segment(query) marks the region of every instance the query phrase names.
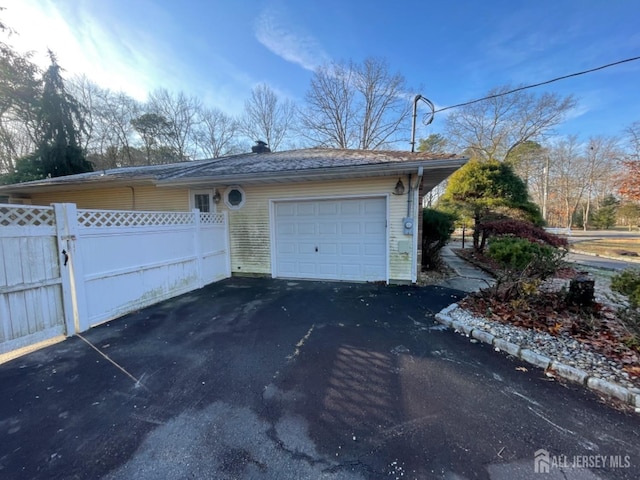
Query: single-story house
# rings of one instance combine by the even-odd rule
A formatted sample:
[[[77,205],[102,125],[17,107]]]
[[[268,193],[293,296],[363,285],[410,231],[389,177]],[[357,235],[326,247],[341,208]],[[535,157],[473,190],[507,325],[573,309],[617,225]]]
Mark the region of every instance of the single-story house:
[[[3,186],[0,192],[9,202],[44,206],[53,203],[75,203],[78,208],[150,211],[186,211],[197,208],[202,212],[228,212],[230,260],[233,274],[250,274],[286,278],[411,283],[416,281],[420,266],[421,206],[423,195],[463,165],[468,159],[459,156],[395,151],[371,151],[315,148],[278,152],[263,151],[257,147],[257,152],[165,165],[127,167]]]

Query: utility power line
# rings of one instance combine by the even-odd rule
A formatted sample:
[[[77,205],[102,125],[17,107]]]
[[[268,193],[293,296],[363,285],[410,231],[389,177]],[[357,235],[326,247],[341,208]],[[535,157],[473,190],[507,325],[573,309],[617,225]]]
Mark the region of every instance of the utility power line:
[[[430,112],[433,114],[456,108],[507,95],[520,91],[533,88],[552,83],[562,80],[587,74],[615,66],[634,61],[640,60],[640,56],[630,58],[618,61],[590,69],[562,76],[545,81],[520,87],[504,92],[491,95],[481,98],[458,104],[441,108]]]

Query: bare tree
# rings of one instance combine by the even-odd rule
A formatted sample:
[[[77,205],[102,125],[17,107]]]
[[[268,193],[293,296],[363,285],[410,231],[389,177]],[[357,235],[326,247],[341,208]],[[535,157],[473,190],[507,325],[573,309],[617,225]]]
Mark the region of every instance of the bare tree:
[[[141,104],[123,92],[113,92],[106,90],[102,92],[99,107],[99,112],[104,123],[103,128],[103,138],[108,139],[108,146],[115,150],[116,160],[116,166],[134,166],[136,163],[136,157],[133,145],[135,138],[135,130],[133,126],[132,121],[139,116],[141,109]]]
[[[266,84],[260,84],[252,89],[251,96],[245,103],[243,116],[240,125],[242,132],[253,141],[261,140],[266,142],[272,151],[278,150],[292,129],[295,115],[295,105],[290,100],[278,98],[277,94]]]
[[[409,117],[411,105],[409,97],[406,93],[405,80],[401,74],[390,72],[386,61],[368,57],[362,64],[335,62],[318,68],[312,78],[310,87],[306,95],[306,104],[301,115],[301,134],[314,143],[321,146],[341,148],[377,149],[386,147],[399,140],[398,135],[401,126]]]
[[[583,204],[583,229],[587,231],[593,201],[597,202],[595,207],[599,207],[598,202],[611,194],[614,189],[614,181],[618,163],[619,153],[618,141],[616,138],[599,136],[590,138],[586,147],[584,155],[584,169],[583,176],[586,183],[585,196]]]
[[[512,87],[505,86],[490,91],[487,95],[488,99],[461,107],[455,110],[447,117],[445,130],[448,140],[461,150],[470,149],[479,159],[495,159],[501,161],[507,158],[512,150],[527,141],[538,141],[547,133],[564,119],[569,110],[577,104],[572,96],[563,97],[552,93],[546,93],[538,96],[525,90],[505,95]]]
[[[564,226],[571,228],[573,215],[580,204],[588,187],[588,180],[589,174],[584,156],[580,153],[580,145],[577,136],[570,136],[549,147],[549,152],[553,173],[550,186],[552,198],[557,202],[557,208],[561,213]]]
[[[627,139],[628,147],[627,151],[628,155],[631,160],[640,160],[640,121],[636,121],[626,128],[624,133]]]
[[[168,122],[168,128],[171,134],[168,137],[175,152],[179,160],[184,160],[191,159],[197,155],[197,145],[196,128],[199,121],[199,113],[202,106],[200,99],[186,96],[183,92],[174,95],[165,89],[160,89],[155,91],[150,95],[148,108],[149,112],[164,117]]]
[[[215,108],[203,108],[200,113],[200,121],[197,135],[199,147],[207,157],[215,158],[237,152],[238,148],[236,143],[239,132],[239,122],[234,118]]]
[[[136,164],[136,157],[141,155],[133,147],[136,135],[136,131],[131,122],[140,115],[141,106],[138,102],[123,92],[116,92],[102,88],[82,75],[71,82],[73,93],[85,107],[87,113],[85,117],[87,135],[84,139],[83,147],[94,164],[96,168],[114,168],[124,166],[132,166]]]

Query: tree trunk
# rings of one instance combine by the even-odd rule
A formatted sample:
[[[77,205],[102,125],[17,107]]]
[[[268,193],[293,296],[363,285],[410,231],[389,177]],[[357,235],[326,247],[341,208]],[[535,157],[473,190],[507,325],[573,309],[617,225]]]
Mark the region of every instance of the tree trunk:
[[[480,230],[481,218],[479,213],[475,213],[474,216],[474,221],[473,242],[473,246],[475,251],[481,251],[480,246]]]
[[[583,231],[587,231],[588,222],[590,211],[591,204],[590,201],[591,196],[591,192],[590,190],[587,197],[586,206],[583,215]]]

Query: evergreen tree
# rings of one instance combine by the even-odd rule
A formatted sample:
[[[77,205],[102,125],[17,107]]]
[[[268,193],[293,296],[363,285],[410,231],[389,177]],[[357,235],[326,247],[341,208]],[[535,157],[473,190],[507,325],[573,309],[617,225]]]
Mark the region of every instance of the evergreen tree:
[[[593,214],[592,223],[597,229],[608,229],[616,225],[616,215],[620,202],[612,195],[607,195],[603,200],[599,209]]]
[[[483,250],[486,238],[481,233],[480,225],[487,221],[507,217],[526,220],[538,225],[543,223],[541,215],[537,206],[529,200],[526,186],[522,179],[516,175],[510,165],[495,160],[481,161],[473,159],[457,171],[450,177],[447,188],[441,199],[441,204],[443,208],[465,217],[471,218],[474,223],[473,243],[476,250]]]
[[[17,161],[15,172],[9,176],[9,183],[34,180],[49,177],[55,177],[93,171],[92,164],[86,160],[80,141],[80,136],[84,129],[84,107],[66,90],[59,65],[53,52],[49,51],[51,64],[43,76],[43,87],[38,107],[37,149],[31,154]]]
[[[92,165],[86,160],[80,144],[80,136],[84,128],[84,117],[83,106],[66,90],[55,55],[49,50],[51,64],[45,73],[43,79],[44,85],[41,104],[41,117],[42,135],[37,153],[40,157],[44,176],[54,177],[93,171]]]

